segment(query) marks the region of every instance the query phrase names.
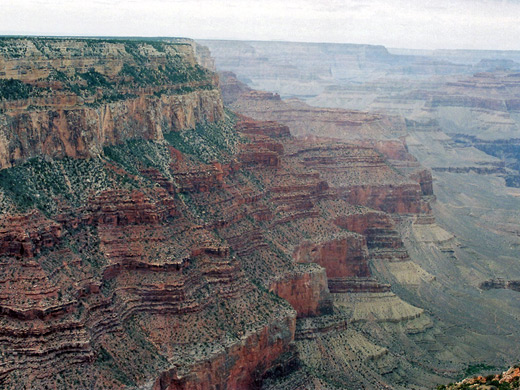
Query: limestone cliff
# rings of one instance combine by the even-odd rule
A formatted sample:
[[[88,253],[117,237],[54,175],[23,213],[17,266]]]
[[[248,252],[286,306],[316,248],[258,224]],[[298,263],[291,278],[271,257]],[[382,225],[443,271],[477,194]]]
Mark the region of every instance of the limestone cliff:
[[[223,116],[223,107],[215,76],[198,65],[191,45],[187,43],[171,43],[151,41],[60,40],[59,39],[0,39],[0,81],[2,88],[0,99],[0,125],[2,129],[0,148],[0,167],[4,168],[37,156],[85,158],[99,155],[104,146],[119,144],[134,137],[160,141],[164,132],[192,128],[198,123],[219,121]]]

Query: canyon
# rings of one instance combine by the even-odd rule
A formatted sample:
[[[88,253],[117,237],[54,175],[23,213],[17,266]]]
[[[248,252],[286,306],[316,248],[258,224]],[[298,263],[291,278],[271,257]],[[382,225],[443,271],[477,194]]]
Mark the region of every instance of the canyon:
[[[401,217],[395,221],[412,265],[406,267],[372,261],[371,265],[378,280],[392,285],[391,290],[416,307],[425,308],[432,320],[425,333],[429,335],[422,342],[432,348],[431,355],[447,358],[453,370],[459,362],[470,368],[484,366],[507,367],[519,360],[515,351],[510,356],[505,342],[517,326],[518,300],[514,287],[519,275],[519,209],[517,182],[517,141],[520,129],[515,102],[518,98],[518,52],[482,51],[436,51],[391,49],[367,45],[240,41],[199,41],[210,48],[220,74],[224,99],[233,110],[257,119],[270,118],[287,125],[297,134],[308,138],[323,137],[373,148],[383,155],[390,166],[419,180],[432,213],[419,215],[412,224]],[[484,353],[472,349],[478,344],[488,346]],[[407,348],[402,355],[412,355],[412,348]],[[404,159],[403,150],[414,157]]]
[[[286,43],[261,44],[270,49],[259,58],[246,43],[193,41],[188,39],[105,39],[1,38],[0,43],[0,129],[0,384],[5,388],[70,389],[320,389],[425,389],[457,379],[471,364],[507,365],[518,359],[518,304],[515,280],[519,279],[518,199],[514,198],[514,163],[483,153],[481,144],[494,140],[481,122],[502,109],[516,110],[513,96],[507,96],[507,105],[475,99],[444,100],[420,109],[421,115],[406,115],[390,103],[384,112],[367,107],[315,107],[321,92],[311,97],[306,87],[322,88],[305,78],[320,73],[329,60],[309,57],[304,44],[285,52],[307,56],[300,66],[264,66]],[[384,47],[341,47],[331,46],[327,50],[355,68],[362,58],[366,66],[355,73],[330,71],[326,79],[357,76],[356,82],[370,83],[383,73],[410,70],[415,82],[434,84],[421,76],[425,68],[436,76],[466,78],[476,67],[431,58],[418,63],[413,55],[390,54]],[[488,110],[475,120],[471,136],[443,128],[441,117],[459,103],[464,110]],[[451,86],[458,92],[477,88],[471,80]],[[509,77],[507,91],[515,96],[516,77]],[[515,123],[508,119],[507,138],[516,132]],[[490,199],[504,205],[491,211]],[[483,190],[476,195],[469,191],[477,184]],[[239,66],[226,68],[223,57]],[[250,81],[253,75],[271,82]],[[271,88],[277,79],[283,89]]]

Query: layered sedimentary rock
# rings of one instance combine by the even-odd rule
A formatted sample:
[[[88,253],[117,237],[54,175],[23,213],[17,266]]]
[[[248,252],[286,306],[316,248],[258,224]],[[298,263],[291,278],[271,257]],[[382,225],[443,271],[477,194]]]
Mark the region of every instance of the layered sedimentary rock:
[[[418,367],[436,367],[437,373],[449,376],[457,370],[459,376],[483,362],[489,365],[504,366],[518,360],[518,311],[514,290],[479,290],[479,285],[484,281],[501,277],[506,281],[518,279],[520,269],[518,265],[518,191],[503,184],[514,185],[516,178],[514,165],[518,135],[518,115],[515,101],[518,97],[518,65],[505,58],[518,60],[518,52],[476,51],[424,51],[388,50],[396,56],[375,55],[381,63],[377,66],[363,55],[354,59],[338,55],[338,51],[352,49],[313,44],[235,42],[215,42],[218,70],[232,70],[240,81],[229,81],[228,97],[238,110],[248,110],[253,117],[265,108],[272,111],[298,132],[316,134],[307,141],[314,144],[321,133],[378,150],[389,165],[420,186],[423,200],[432,202],[432,213],[393,215],[394,222],[379,232],[380,245],[371,248],[367,238],[370,265],[381,285],[388,284],[397,296],[381,292],[345,294],[344,300],[334,293],[335,307],[353,311],[363,325],[355,321],[348,324],[377,339],[374,343],[387,348],[384,367],[365,369],[364,373],[385,372],[385,380],[403,388],[429,388],[448,381],[418,373]],[[300,343],[306,365],[314,372],[325,372],[338,364],[342,354],[333,354],[329,337],[326,344]],[[371,130],[360,133],[352,126],[341,129],[328,119],[363,118],[355,109],[367,110],[381,118],[390,115],[405,117],[404,128],[397,131],[382,120],[361,125],[356,129]],[[300,372],[277,384],[284,388],[302,388],[311,381],[309,371],[304,374]],[[328,110],[316,109],[314,119],[294,97]],[[403,360],[411,355],[419,359],[409,367]],[[300,111],[311,125],[296,123]],[[323,383],[314,378],[323,387],[342,387],[333,382]],[[417,307],[413,309],[399,301],[399,295]],[[365,366],[361,357],[352,365],[359,364],[351,373]],[[262,88],[272,93],[254,93],[248,88]],[[345,381],[352,387],[361,388],[361,382]],[[341,378],[342,369],[335,371],[334,379]],[[334,238],[320,236],[319,243]],[[241,106],[239,95],[248,96]],[[393,360],[393,351],[398,351],[399,359]],[[500,328],[496,326],[496,318],[500,318]],[[286,155],[293,152],[286,145]],[[431,169],[432,175],[419,164]],[[322,114],[323,124],[316,118]],[[419,160],[409,159],[411,153]],[[428,309],[421,314],[420,307]],[[414,383],[405,382],[414,377]]]
[[[279,96],[268,92],[250,91],[238,91],[240,93],[229,106],[237,112],[260,120],[275,120],[292,128],[296,135],[305,135],[309,134],[322,136],[347,139],[374,138],[398,137],[404,135],[404,122],[402,118],[359,111],[312,107],[299,100],[292,100],[282,101]],[[385,133],[381,133],[381,127],[385,127]],[[223,81],[231,82],[229,77]]]
[[[162,129],[154,124],[156,120],[166,124],[165,129],[180,129],[191,128],[203,120],[217,120],[222,118],[222,105],[218,93],[214,91],[189,92],[181,96],[164,96],[159,99],[152,96],[143,96],[123,102],[116,102],[97,108],[57,107],[51,110],[22,112],[7,111],[1,119],[5,138],[0,159],[4,168],[39,155],[46,155],[54,157],[63,157],[84,158],[98,155],[105,146],[117,144],[136,137],[143,137],[147,139],[162,140]],[[84,131],[78,132],[81,127]]]
[[[288,352],[290,343],[294,338],[295,322],[285,318],[280,320],[272,319],[270,325],[252,334],[246,334],[239,343],[235,343],[207,361],[195,366],[187,376],[178,375],[177,369],[172,369],[161,374],[153,386],[153,390],[198,389],[206,389],[218,387],[229,388],[256,388],[261,386],[263,377],[282,354]]]
[[[328,287],[327,276],[324,269],[320,267],[314,267],[314,269],[307,267],[297,268],[294,273],[287,273],[278,279],[271,282],[270,289],[279,296],[288,301],[297,312],[299,317],[317,316],[331,310],[332,302],[328,294]]]
[[[373,149],[357,146],[341,144],[332,146],[326,143],[321,145],[317,145],[311,148],[303,148],[295,154],[304,159],[304,165],[318,169],[326,180],[339,189],[347,201],[352,204],[362,205],[392,213],[419,213],[426,210],[427,206],[422,204],[423,192],[417,182],[407,177],[401,172],[393,170],[383,158]]]
[[[432,77],[449,74],[467,74],[473,70],[472,65],[460,60],[457,52],[452,56],[443,56],[438,53],[427,55],[422,52],[402,53],[398,50],[376,45],[284,42],[237,41],[204,40],[199,42],[209,47],[214,57],[218,69],[235,72],[239,79],[255,88],[277,92],[285,98],[296,97],[302,99],[311,100],[329,89],[341,88],[342,85],[351,85],[354,92],[343,98],[351,104],[363,104],[368,100],[380,84],[393,83],[397,80],[421,79],[426,75]],[[486,51],[475,55],[476,59],[471,58],[471,62],[478,63],[478,54],[486,57],[503,53]],[[364,96],[359,97],[364,91],[359,87],[364,84],[375,84],[372,90],[368,87],[368,98]],[[519,57],[515,54],[517,62]]]
[[[370,251],[372,257],[394,261],[398,261],[409,260],[407,252],[403,244],[401,237],[393,220],[387,214],[370,210],[360,210],[346,216],[340,216],[334,222],[339,226],[365,236],[367,241],[367,246]]]
[[[313,243],[314,242],[304,242],[295,250],[294,257],[297,262],[306,262],[317,263],[326,269],[328,278],[349,277],[355,276],[360,277],[368,276],[370,272],[368,268],[366,247],[366,243],[364,237],[354,234],[350,234],[343,237],[339,237],[329,241]]]
[[[0,252],[1,255],[24,257],[33,257],[39,253],[43,247],[51,248],[60,243],[62,227],[59,223],[46,218],[39,212],[36,211],[28,214],[7,217],[2,219],[0,233],[2,245]]]
[[[215,77],[201,68],[196,62],[191,45],[182,43],[127,41],[27,39],[3,40],[0,52],[0,78],[6,91],[0,100],[2,111],[0,118],[3,134],[0,150],[0,161],[2,169],[36,156],[85,158],[99,155],[104,146],[119,144],[134,137],[162,141],[164,131],[192,128],[202,121],[219,121],[223,116],[223,108]]]
[[[17,125],[7,126],[3,169],[0,173],[0,263],[0,354],[5,358],[0,366],[0,381],[4,387],[103,388],[149,387],[159,389],[252,388],[288,380],[294,388],[333,381],[339,370],[342,374],[338,381],[343,387],[352,378],[358,384],[384,386],[383,373],[393,372],[396,357],[387,359],[388,349],[368,339],[348,324],[366,322],[399,324],[417,332],[428,325],[423,310],[402,301],[373,275],[368,262],[402,263],[408,259],[393,219],[431,215],[427,204],[431,180],[401,146],[390,144],[367,145],[320,138],[294,139],[286,125],[271,121],[258,121],[223,111],[214,75],[194,64],[193,44],[138,41],[12,40],[11,47],[21,53],[27,73],[15,72],[14,58],[4,53],[4,77],[18,77],[18,95],[5,100],[3,116]],[[41,99],[64,93],[76,96],[67,107],[50,107]],[[361,113],[353,113],[356,127],[395,120]],[[359,360],[364,370],[376,361],[374,374],[365,379],[351,372]],[[35,71],[24,56],[29,56],[42,66]],[[34,92],[50,81],[55,82],[49,90]],[[391,164],[387,158],[402,162],[402,171]],[[60,69],[68,69],[65,76],[50,77]],[[321,112],[332,124],[335,113]],[[54,135],[33,138],[31,131]],[[77,51],[79,58],[67,59],[67,53]],[[28,100],[37,103],[33,109],[24,108]],[[266,98],[256,94],[259,105]],[[275,94],[269,100],[281,102]],[[111,92],[119,94],[107,101]]]

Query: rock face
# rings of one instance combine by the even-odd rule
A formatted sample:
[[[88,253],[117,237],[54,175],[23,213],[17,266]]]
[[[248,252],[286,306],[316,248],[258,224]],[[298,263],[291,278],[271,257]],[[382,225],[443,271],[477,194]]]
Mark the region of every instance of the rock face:
[[[329,241],[318,243],[304,242],[295,250],[294,257],[297,262],[303,262],[316,263],[325,268],[328,278],[353,277],[364,277],[370,274],[367,260],[366,243],[364,237],[355,234],[351,234],[346,237],[339,238]]]
[[[213,358],[209,361],[194,367],[188,377],[179,377],[176,369],[165,372],[158,378],[153,387],[154,390],[201,389],[206,389],[218,387],[229,388],[255,388],[261,385],[263,377],[271,366],[283,353],[288,351],[290,342],[294,339],[295,323],[291,320],[279,321],[273,320],[269,326],[251,335],[246,335],[240,343],[237,343]]]
[[[298,225],[300,216],[315,213],[311,202],[331,210],[331,192],[357,203],[356,207],[331,218],[350,233],[349,225],[366,239],[371,276],[328,279],[335,311],[325,322],[323,316],[297,318],[297,344],[306,372],[299,371],[275,382],[267,388],[305,388],[312,380],[315,387],[378,388],[385,382],[397,388],[430,388],[450,381],[439,376],[459,375],[483,362],[497,367],[518,361],[518,307],[514,292],[501,288],[520,277],[518,258],[519,207],[517,189],[508,187],[515,184],[519,120],[517,109],[519,52],[439,51],[378,50],[374,47],[268,42],[207,42],[214,50],[219,71],[233,71],[220,79],[234,110],[257,119],[276,119],[304,138],[297,148],[286,142],[278,170],[283,169],[283,160],[304,161],[309,170],[305,180],[310,184],[310,174],[317,172],[329,188],[311,200],[296,192],[290,197],[287,187],[304,188],[286,182],[276,201],[289,210],[301,209],[285,217]],[[292,251],[303,242],[319,245],[340,238],[343,232],[329,233],[315,223],[315,232],[296,243]],[[479,290],[481,282],[499,278],[506,282],[495,284],[501,290]],[[338,139],[358,148],[328,151],[327,141],[337,147]],[[346,313],[348,332],[343,331],[338,313]],[[375,149],[383,164],[368,154]],[[370,368],[364,370],[366,357],[371,355]],[[435,367],[437,374],[426,373],[425,367]],[[362,345],[365,352],[356,353],[354,346]],[[406,196],[409,200],[399,205],[399,197]],[[251,91],[252,86],[271,92]],[[366,159],[356,164],[353,157]],[[398,298],[413,302],[415,308]],[[358,335],[366,335],[372,345]],[[386,215],[383,210],[399,212]],[[312,377],[310,371],[324,376]]]
[[[190,44],[156,42],[150,43],[135,41],[120,42],[81,40],[57,40],[30,39],[26,40],[6,40],[0,51],[0,80],[13,83],[21,96],[4,96],[0,103],[3,108],[0,118],[3,134],[0,150],[0,167],[4,168],[36,156],[85,158],[99,155],[105,146],[119,144],[132,138],[142,138],[159,141],[163,139],[163,132],[193,128],[202,121],[217,121],[223,118],[223,107],[215,77],[198,67]],[[34,96],[23,96],[24,88],[29,88]]]
[[[368,321],[397,324],[419,334],[429,323],[424,311],[401,300],[373,275],[370,262],[406,265],[409,258],[394,221],[409,218],[430,218],[431,178],[406,151],[402,143],[347,143],[325,138],[293,138],[287,125],[224,112],[214,75],[196,66],[192,44],[183,40],[163,41],[36,40],[7,40],[1,64],[6,79],[14,78],[18,93],[3,99],[2,130],[5,137],[0,174],[0,348],[0,382],[4,388],[151,388],[155,390],[231,388],[258,388],[285,380],[291,388],[326,386],[327,381],[385,388],[383,374],[392,371],[395,361],[387,357],[385,328],[373,333],[381,338],[372,342],[351,326]],[[396,121],[374,114],[350,113],[349,126],[360,127]],[[321,111],[323,124],[335,122],[338,112]],[[71,96],[68,106],[48,106],[49,100]],[[371,375],[352,374],[357,360]],[[267,97],[248,91],[260,105]],[[266,100],[282,105],[279,95],[271,95]]]
[[[0,158],[3,168],[8,167],[32,157],[43,155],[58,157],[86,158],[98,155],[105,146],[119,144],[130,139],[142,137],[153,140],[162,140],[164,131],[153,123],[157,120],[166,125],[165,129],[174,130],[192,128],[203,120],[215,121],[222,118],[223,108],[217,91],[200,91],[178,96],[164,96],[159,99],[153,96],[143,96],[123,102],[111,103],[99,108],[85,108],[69,107],[65,109],[55,108],[51,110],[22,112],[17,113],[8,111],[1,119],[6,138],[2,148],[3,152]],[[75,132],[80,128],[85,130],[80,133]]]
[[[302,269],[298,269],[292,274],[285,274],[279,279],[272,282],[269,289],[282,298],[288,301],[297,312],[299,317],[307,317],[316,316],[332,310],[332,302],[328,292],[327,276],[324,269],[316,266],[314,270],[302,267]]]
[[[259,120],[275,120],[290,127],[297,136],[310,134],[326,137],[349,139],[371,138],[378,139],[383,136],[399,137],[405,135],[405,128],[403,118],[359,111],[312,107],[299,100],[292,100],[284,101],[280,100],[280,96],[270,93],[247,91],[240,91],[240,95],[228,98],[231,102],[230,107],[237,112]],[[222,82],[236,83],[229,76]],[[381,131],[381,127],[385,127],[385,136]]]
[[[29,214],[12,216],[3,218],[0,233],[2,245],[0,248],[0,255],[6,256],[27,257],[31,258],[38,254],[42,248],[51,248],[59,244],[62,231],[62,226],[54,221],[46,219],[42,214],[36,211]]]

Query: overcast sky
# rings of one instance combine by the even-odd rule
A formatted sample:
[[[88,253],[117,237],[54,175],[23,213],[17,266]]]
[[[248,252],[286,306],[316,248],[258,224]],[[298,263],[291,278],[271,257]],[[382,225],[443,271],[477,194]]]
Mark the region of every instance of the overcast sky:
[[[382,44],[388,47],[436,49],[448,48],[520,50],[520,0],[269,0],[56,0],[0,0],[0,34],[61,35],[142,36],[179,36],[195,38],[258,40],[275,40]]]

